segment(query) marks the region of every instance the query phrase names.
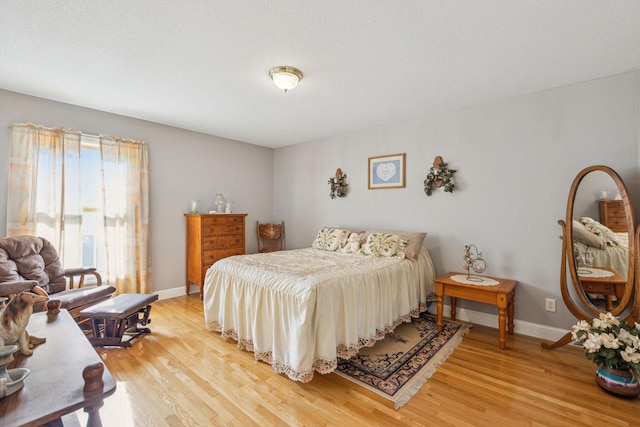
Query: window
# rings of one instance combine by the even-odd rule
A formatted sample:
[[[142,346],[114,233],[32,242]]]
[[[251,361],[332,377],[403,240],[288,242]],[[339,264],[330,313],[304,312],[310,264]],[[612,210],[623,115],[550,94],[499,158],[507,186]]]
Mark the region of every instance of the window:
[[[96,137],[58,128],[54,129],[30,124],[13,124],[7,206],[7,236],[25,234],[38,235],[52,242],[66,268],[83,267],[96,267],[106,281],[115,286],[119,292],[138,293],[151,293],[148,208],[148,156],[146,142],[104,136]]]

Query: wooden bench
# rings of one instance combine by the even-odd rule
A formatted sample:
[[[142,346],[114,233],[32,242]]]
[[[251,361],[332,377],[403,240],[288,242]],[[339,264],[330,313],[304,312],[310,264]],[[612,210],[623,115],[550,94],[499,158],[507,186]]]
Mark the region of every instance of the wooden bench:
[[[146,334],[151,332],[149,328],[139,328],[138,324],[144,326],[151,322],[150,318],[151,304],[159,298],[156,294],[121,294],[115,297],[81,311],[80,315],[91,320],[91,327],[93,335],[89,340],[93,346],[111,346],[130,347],[132,339],[141,334]]]

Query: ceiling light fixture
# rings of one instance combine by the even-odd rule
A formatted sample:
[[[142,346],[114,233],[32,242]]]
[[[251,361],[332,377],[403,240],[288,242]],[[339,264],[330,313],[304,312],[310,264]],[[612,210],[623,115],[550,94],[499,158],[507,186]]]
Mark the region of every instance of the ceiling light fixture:
[[[279,66],[273,68],[268,72],[276,87],[277,87],[285,92],[296,87],[303,76],[302,72],[294,67],[286,66]]]

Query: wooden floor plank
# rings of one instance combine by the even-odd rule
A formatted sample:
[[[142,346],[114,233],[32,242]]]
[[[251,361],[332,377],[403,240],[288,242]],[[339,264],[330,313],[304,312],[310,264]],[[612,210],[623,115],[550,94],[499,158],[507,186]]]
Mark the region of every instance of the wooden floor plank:
[[[572,426],[589,425],[640,426],[640,399],[622,399],[604,392],[594,383],[595,366],[585,358],[581,350],[567,346],[552,351],[541,349],[540,340],[516,334],[508,337],[507,349],[499,350],[497,343],[498,335],[495,329],[474,325],[458,347],[414,397],[401,409],[395,410],[391,402],[335,374],[316,375],[310,383],[303,384],[275,374],[269,365],[255,361],[253,354],[239,349],[234,341],[225,339],[205,328],[202,304],[197,294],[154,302],[151,317],[152,334],[137,338],[130,349],[96,349],[118,382],[117,398],[107,398],[101,412],[104,427],[129,425],[142,426],[205,425],[226,426],[474,426]]]

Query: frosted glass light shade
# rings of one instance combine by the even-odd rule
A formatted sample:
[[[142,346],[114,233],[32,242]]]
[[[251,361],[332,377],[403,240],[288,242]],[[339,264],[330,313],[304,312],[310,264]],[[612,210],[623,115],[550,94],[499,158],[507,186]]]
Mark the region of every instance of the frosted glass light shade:
[[[269,74],[273,81],[276,87],[282,90],[286,93],[287,91],[296,87],[303,76],[301,71],[293,67],[285,66],[274,67],[274,68],[270,70]]]

